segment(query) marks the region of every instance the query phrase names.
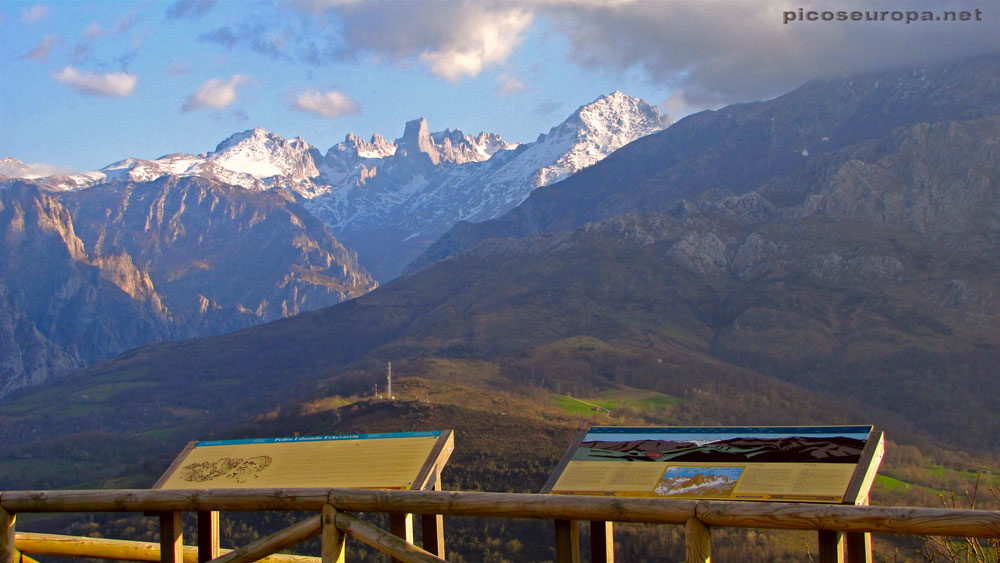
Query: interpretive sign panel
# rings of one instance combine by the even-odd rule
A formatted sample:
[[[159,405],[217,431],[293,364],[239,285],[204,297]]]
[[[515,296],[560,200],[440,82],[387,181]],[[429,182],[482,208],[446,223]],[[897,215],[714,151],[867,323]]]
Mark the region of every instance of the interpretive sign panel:
[[[154,488],[175,489],[297,487],[416,489],[431,487],[454,447],[453,430],[420,432],[313,436],[277,438],[191,442],[156,484]]]
[[[870,426],[824,427],[594,427],[578,438],[568,451],[543,491],[560,494],[747,500],[765,500],[839,503],[866,496],[882,453],[882,435]]]

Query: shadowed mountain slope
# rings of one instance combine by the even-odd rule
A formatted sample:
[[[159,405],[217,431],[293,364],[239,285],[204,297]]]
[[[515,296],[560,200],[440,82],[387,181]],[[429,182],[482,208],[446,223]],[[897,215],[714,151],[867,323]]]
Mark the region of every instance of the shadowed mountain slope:
[[[695,198],[706,189],[717,189],[742,194],[802,173],[819,157],[835,153],[846,159],[869,142],[890,137],[898,127],[945,121],[965,121],[1000,115],[1000,54],[923,68],[888,71],[841,79],[811,82],[774,100],[732,105],[716,111],[706,111],[684,118],[664,131],[632,142],[601,162],[559,183],[536,190],[525,202],[505,215],[483,223],[458,223],[410,266],[409,271],[469,248],[488,238],[513,237],[578,228],[591,221],[598,221],[625,213],[664,211],[679,200]],[[781,205],[801,203],[801,199],[774,202]]]
[[[53,377],[151,342],[223,333],[344,301],[378,285],[358,265],[356,256],[332,237],[323,225],[281,192],[252,192],[203,178],[165,177],[152,182],[106,184],[74,192],[54,192],[33,182],[7,181],[0,183],[0,346],[10,351],[0,359],[0,394]]]

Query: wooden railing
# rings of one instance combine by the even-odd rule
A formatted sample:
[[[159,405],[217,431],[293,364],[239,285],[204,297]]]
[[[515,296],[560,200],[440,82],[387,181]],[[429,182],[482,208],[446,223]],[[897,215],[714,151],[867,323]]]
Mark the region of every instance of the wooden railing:
[[[10,491],[0,493],[0,563],[13,563],[18,550],[28,554],[51,554],[170,562],[205,561],[207,556],[183,548],[179,525],[181,512],[240,511],[308,511],[316,515],[236,550],[219,555],[213,562],[238,563],[260,560],[314,536],[321,536],[322,563],[344,561],[347,535],[404,562],[444,561],[440,557],[355,517],[347,512],[374,512],[395,515],[410,514],[543,519],[556,521],[556,553],[558,562],[578,560],[578,540],[575,522],[634,522],[685,525],[687,533],[687,561],[710,561],[712,527],[762,528],[818,531],[833,539],[834,551],[820,549],[821,561],[843,560],[843,542],[835,541],[849,533],[909,534],[925,536],[1000,537],[1000,511],[939,509],[793,503],[749,502],[466,492],[312,489],[114,490],[72,491]],[[115,540],[92,541],[55,536],[15,533],[15,514],[57,512],[140,512],[161,514],[161,545]],[[305,560],[291,556],[279,556],[288,562]],[[163,522],[174,522],[178,525],[164,527]]]

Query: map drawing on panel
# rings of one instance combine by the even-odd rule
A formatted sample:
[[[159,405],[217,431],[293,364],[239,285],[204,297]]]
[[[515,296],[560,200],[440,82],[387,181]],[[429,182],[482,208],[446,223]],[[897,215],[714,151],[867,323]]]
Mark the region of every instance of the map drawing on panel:
[[[272,457],[265,455],[260,455],[246,459],[225,457],[213,462],[208,461],[188,464],[182,467],[181,479],[190,482],[205,482],[223,478],[227,478],[238,483],[246,483],[249,479],[258,477],[272,462]]]

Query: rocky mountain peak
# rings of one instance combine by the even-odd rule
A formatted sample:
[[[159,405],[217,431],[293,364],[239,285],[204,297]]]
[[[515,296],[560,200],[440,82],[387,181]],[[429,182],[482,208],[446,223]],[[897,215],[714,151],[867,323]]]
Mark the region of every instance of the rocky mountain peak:
[[[662,128],[669,124],[668,120],[662,116],[657,108],[640,99],[625,94],[619,91],[601,96],[590,103],[580,107],[566,121],[581,124],[588,130],[601,134],[605,134],[614,129],[623,132],[657,130]]]
[[[397,143],[398,150],[402,150],[407,156],[413,156],[419,153],[423,153],[427,155],[431,162],[436,165],[440,163],[440,154],[437,147],[429,134],[427,122],[424,118],[419,118],[406,123],[403,136]]]
[[[230,136],[217,146],[216,151],[203,155],[229,171],[248,174],[259,179],[281,176],[290,178],[295,181],[303,181],[319,175],[310,153],[311,146],[300,138],[288,140],[259,127]]]
[[[387,141],[382,135],[377,133],[372,136],[370,140],[366,142],[363,138],[357,136],[349,132],[341,146],[353,152],[355,157],[364,158],[384,158],[395,154],[397,147],[395,143]],[[334,145],[327,153],[327,157],[339,147]]]

